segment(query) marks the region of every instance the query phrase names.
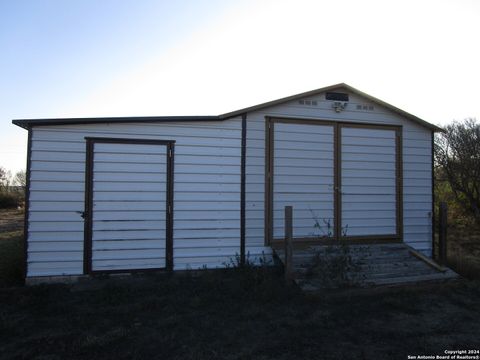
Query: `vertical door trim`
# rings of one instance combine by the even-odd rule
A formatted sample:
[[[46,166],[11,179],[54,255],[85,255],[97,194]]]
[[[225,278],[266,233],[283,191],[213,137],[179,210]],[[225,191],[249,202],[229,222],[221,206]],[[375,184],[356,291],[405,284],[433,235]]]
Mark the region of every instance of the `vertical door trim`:
[[[432,243],[432,258],[436,260],[436,252],[435,229],[436,214],[435,207],[435,150],[435,133],[433,130],[431,133],[431,191],[432,201],[431,199],[432,204],[431,209],[432,207],[431,214],[431,229],[432,235],[431,239]]]
[[[403,129],[400,125],[395,129],[396,135],[396,190],[397,200],[396,204],[397,224],[397,235],[403,242]]]
[[[240,183],[240,264],[243,266],[246,262],[246,162],[247,140],[247,113],[242,114],[241,132],[241,160]]]
[[[84,247],[83,270],[84,275],[125,272],[143,272],[160,270],[164,269],[169,270],[173,270],[173,212],[174,194],[173,190],[174,180],[174,150],[175,140],[169,140],[143,139],[121,138],[85,137],[86,142],[85,181],[85,189],[84,232]],[[93,176],[94,154],[94,143],[132,144],[147,145],[161,145],[166,146],[166,178],[167,182],[166,187],[166,219],[165,244],[166,248],[165,261],[165,267],[159,268],[135,269],[105,270],[92,270],[92,244],[93,208]]]
[[[273,147],[270,140],[272,138],[273,128],[273,122],[270,117],[266,117],[265,120],[265,181],[264,206],[264,229],[265,245],[270,245],[271,241],[271,229],[270,225],[272,216],[270,208],[272,195],[273,179],[271,175],[273,159]]]
[[[336,123],[334,126],[334,195],[334,240],[340,239],[342,235],[341,218],[341,153],[341,124]]]
[[[169,271],[173,271],[174,264],[173,251],[173,232],[174,210],[174,157],[175,143],[176,142],[172,141],[167,143],[167,188],[166,221],[166,269]]]
[[[264,215],[265,219],[265,245],[271,245],[273,238],[273,182],[274,172],[273,168],[274,158],[274,125],[276,122],[281,123],[304,124],[329,126],[333,126],[334,132],[334,206],[334,233],[333,240],[343,240],[364,242],[403,242],[403,160],[402,135],[403,129],[401,125],[376,124],[366,123],[358,123],[317,119],[304,119],[273,117],[265,116],[265,123],[265,211]],[[342,177],[341,165],[342,127],[355,128],[362,128],[379,129],[395,131],[395,156],[396,164],[395,168],[396,206],[396,234],[391,234],[348,236],[343,236],[342,231],[342,218],[341,214],[342,208],[341,203],[342,199],[341,195]],[[320,241],[315,238],[297,238],[297,241]]]
[[[86,159],[85,166],[86,164],[85,175],[85,201],[83,217],[84,217],[84,251],[83,268],[84,274],[90,274],[92,270],[92,216],[93,204],[92,206],[93,198],[93,165],[94,143],[94,139],[90,138],[86,138]]]

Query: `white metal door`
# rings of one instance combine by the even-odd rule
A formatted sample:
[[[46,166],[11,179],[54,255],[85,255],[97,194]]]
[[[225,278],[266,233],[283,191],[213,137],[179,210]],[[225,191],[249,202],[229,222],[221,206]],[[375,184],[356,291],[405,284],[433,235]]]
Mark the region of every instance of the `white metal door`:
[[[341,129],[341,218],[342,236],[397,236],[397,175],[396,134],[396,129],[389,129],[370,127],[349,127],[345,124]]]
[[[273,130],[273,179],[271,192],[273,196],[272,203],[273,239],[284,238],[284,207],[288,205],[293,206],[293,237],[298,238],[318,238],[333,237],[335,225],[334,221],[334,126],[303,123],[291,123],[275,122]]]
[[[166,264],[167,210],[167,183],[168,179],[167,166],[167,148],[166,144],[99,142],[93,142],[91,180],[91,271],[111,271],[141,269],[164,268]]]

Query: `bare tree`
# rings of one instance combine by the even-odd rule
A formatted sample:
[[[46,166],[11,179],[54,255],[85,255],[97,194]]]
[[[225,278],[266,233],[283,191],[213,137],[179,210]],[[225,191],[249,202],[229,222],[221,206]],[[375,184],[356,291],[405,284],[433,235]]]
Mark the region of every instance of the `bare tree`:
[[[21,186],[24,190],[26,187],[26,174],[25,170],[21,170],[16,173],[14,177],[14,184],[17,186]]]
[[[6,175],[7,171],[2,167],[0,167],[0,184],[4,185],[3,184],[6,178]]]
[[[4,191],[8,191],[11,184],[11,172],[2,167],[0,167],[0,190]]]
[[[435,139],[435,162],[448,182],[454,194],[457,201],[462,204],[466,211],[474,217],[476,223],[480,225],[480,124],[474,119],[467,119],[462,122],[455,121],[445,127],[445,132],[437,135]]]

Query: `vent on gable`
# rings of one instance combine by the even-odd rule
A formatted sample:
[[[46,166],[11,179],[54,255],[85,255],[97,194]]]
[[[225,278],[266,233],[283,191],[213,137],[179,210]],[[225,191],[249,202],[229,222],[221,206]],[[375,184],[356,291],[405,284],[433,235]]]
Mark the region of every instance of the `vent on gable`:
[[[349,94],[344,93],[332,92],[326,92],[325,96],[326,100],[331,100],[335,101],[348,102],[349,100]]]
[[[371,104],[357,104],[356,107],[357,110],[370,111],[374,111],[374,106]]]
[[[314,106],[318,106],[318,104],[317,100],[312,100],[302,99],[297,102],[301,105]]]

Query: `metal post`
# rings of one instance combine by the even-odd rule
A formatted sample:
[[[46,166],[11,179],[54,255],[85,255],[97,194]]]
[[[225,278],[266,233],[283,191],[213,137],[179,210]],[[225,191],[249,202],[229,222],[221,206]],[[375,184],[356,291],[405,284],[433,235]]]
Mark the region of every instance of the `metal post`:
[[[445,202],[441,202],[439,206],[439,244],[438,248],[439,250],[439,261],[441,265],[446,265],[447,261],[447,223],[448,225],[447,218],[447,205]]]
[[[293,229],[292,222],[293,224],[292,217],[293,210],[292,206],[285,206],[285,279],[288,285],[292,282],[293,278],[293,273],[292,254],[293,250],[292,247]]]

